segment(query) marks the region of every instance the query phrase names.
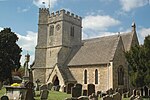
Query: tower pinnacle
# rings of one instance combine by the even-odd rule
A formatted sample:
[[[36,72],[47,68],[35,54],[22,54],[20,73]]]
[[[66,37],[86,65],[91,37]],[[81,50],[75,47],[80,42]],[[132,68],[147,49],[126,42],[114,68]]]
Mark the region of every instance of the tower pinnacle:
[[[134,21],[132,24],[132,31],[135,32],[136,30],[136,25]]]

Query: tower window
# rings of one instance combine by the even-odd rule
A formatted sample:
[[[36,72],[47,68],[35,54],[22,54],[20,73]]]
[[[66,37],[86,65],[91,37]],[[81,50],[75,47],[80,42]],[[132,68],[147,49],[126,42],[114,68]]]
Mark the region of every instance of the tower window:
[[[96,68],[95,73],[95,84],[98,84],[98,70]]]
[[[51,25],[50,27],[50,31],[49,35],[51,36],[54,35],[54,25]]]
[[[118,71],[118,85],[124,85],[124,71],[123,66],[119,66]]]
[[[70,33],[71,36],[74,37],[74,26],[71,26]]]
[[[87,84],[87,70],[85,70],[84,73],[84,84]]]

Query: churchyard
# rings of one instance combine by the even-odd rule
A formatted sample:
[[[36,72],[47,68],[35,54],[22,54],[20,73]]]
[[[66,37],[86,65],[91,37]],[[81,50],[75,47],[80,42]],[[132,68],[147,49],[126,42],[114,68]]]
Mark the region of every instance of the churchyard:
[[[31,99],[32,95],[35,100],[68,100],[135,100],[149,100],[150,93],[150,89],[147,87],[146,86],[140,89],[131,89],[127,91],[124,89],[110,89],[104,93],[100,91],[95,92],[95,85],[93,84],[88,84],[87,90],[82,90],[82,85],[80,84],[76,84],[73,86],[71,86],[71,90],[70,92],[70,87],[65,90],[62,92],[59,91],[60,86],[52,86],[52,84],[48,84],[50,85],[42,85],[38,87],[35,87],[31,94],[31,92],[30,89],[28,89],[28,93],[30,91],[30,92],[25,95]],[[0,97],[1,97],[6,94],[6,92],[5,85],[0,91]],[[21,100],[30,100],[28,99],[18,99]],[[33,96],[32,94],[33,94],[35,95]],[[134,99],[137,98],[139,99]],[[23,97],[25,97],[24,95]]]

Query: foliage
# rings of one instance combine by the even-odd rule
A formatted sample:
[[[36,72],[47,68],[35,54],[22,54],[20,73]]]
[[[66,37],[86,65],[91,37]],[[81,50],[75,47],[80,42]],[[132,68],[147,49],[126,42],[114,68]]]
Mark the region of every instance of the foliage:
[[[134,47],[132,47],[130,51],[126,52],[126,57],[129,64],[129,70],[130,80],[133,86],[137,87],[141,87],[146,86],[144,85],[150,86],[150,36],[147,36],[144,41],[144,44],[142,45],[137,45]]]
[[[12,75],[17,76],[19,76],[21,79],[24,75],[24,71],[26,70],[22,67],[21,67],[17,70],[12,71]]]
[[[22,51],[20,47],[18,46],[16,42],[17,42],[18,38],[16,34],[13,32],[12,32],[10,28],[3,28],[5,29],[1,31],[0,34],[0,81],[3,81],[9,79],[10,83],[11,81],[11,71],[16,69],[18,70],[20,66],[21,51]]]

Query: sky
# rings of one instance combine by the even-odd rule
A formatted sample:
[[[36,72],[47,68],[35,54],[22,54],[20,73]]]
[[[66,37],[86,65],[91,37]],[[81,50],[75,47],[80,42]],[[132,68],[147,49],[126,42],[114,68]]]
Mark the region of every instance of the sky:
[[[49,1],[50,1],[50,13],[55,12],[61,9],[64,9],[82,17],[82,38],[85,39],[94,38],[107,35],[118,34],[118,32],[124,33],[132,31],[131,30],[131,26],[134,21],[136,24],[136,29],[138,37],[140,44],[142,44],[145,36],[147,36],[150,32],[150,0],[5,0],[0,0],[0,31],[4,28],[9,27],[18,35],[19,39],[17,43],[22,49],[23,50],[22,55],[21,61],[22,65],[24,63],[25,55],[27,52],[31,55],[31,59],[30,63],[32,63],[34,59],[35,47],[37,43],[38,23],[38,16],[39,8],[44,7],[49,7]],[[45,4],[41,3],[45,1]]]

